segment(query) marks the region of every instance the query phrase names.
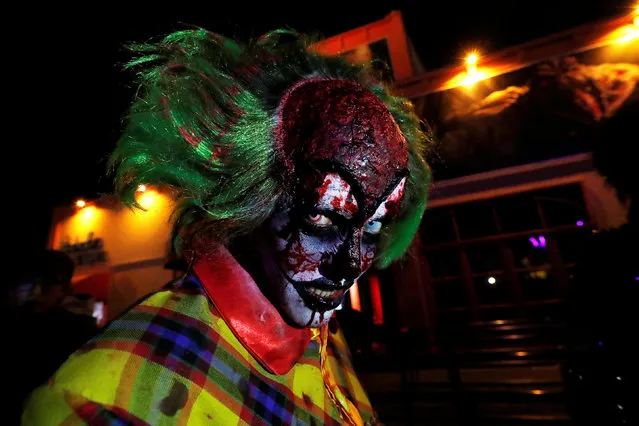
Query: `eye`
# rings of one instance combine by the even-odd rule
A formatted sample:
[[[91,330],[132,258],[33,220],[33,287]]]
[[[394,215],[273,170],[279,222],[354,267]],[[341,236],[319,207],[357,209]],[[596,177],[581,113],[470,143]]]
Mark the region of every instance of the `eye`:
[[[332,221],[327,217],[321,214],[311,214],[307,216],[307,221],[312,224],[316,226],[322,227],[326,227],[332,225]]]
[[[371,221],[367,222],[364,228],[364,231],[370,234],[377,234],[381,231],[382,225],[383,224],[379,221]]]

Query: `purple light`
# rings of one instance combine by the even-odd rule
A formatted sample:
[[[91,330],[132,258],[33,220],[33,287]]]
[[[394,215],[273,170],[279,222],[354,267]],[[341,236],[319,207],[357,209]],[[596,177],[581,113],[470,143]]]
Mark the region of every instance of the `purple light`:
[[[578,227],[582,227],[584,224],[584,222],[580,220],[579,219],[576,223],[576,224]]]
[[[636,276],[635,279],[635,281],[639,281],[639,276]]]
[[[543,248],[547,247],[546,246],[546,241],[544,236],[539,236],[539,238],[540,246]]]
[[[535,248],[539,247],[539,243],[536,238],[532,237],[530,237],[529,240],[531,243]]]

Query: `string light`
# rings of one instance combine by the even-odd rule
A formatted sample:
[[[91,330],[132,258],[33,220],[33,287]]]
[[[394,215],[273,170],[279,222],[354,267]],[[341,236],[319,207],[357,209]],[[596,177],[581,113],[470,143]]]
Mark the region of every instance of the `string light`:
[[[142,184],[138,186],[137,191],[140,192],[144,192],[148,189],[147,188],[144,184]]]
[[[497,284],[496,283],[496,278],[491,276],[492,277],[489,277],[487,281],[488,281],[488,284],[493,285]]]
[[[76,201],[76,205],[78,208],[82,208],[86,206],[86,202],[84,200],[80,199]]]

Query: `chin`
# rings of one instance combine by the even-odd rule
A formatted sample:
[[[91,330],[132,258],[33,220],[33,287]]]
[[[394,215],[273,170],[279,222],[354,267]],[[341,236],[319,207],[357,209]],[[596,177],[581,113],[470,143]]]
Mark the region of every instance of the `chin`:
[[[329,304],[315,304],[315,307],[309,307],[303,298],[292,284],[287,282],[280,301],[281,310],[285,313],[291,323],[295,326],[302,328],[316,328],[327,324],[333,315],[337,307],[343,301],[343,296]]]
[[[336,289],[334,285],[327,285],[331,282],[317,283],[317,279],[313,282],[292,280],[284,271],[279,268],[275,262],[265,262],[264,266],[270,289],[268,290],[269,298],[291,326],[302,328],[316,328],[327,324],[333,315],[336,309],[342,302],[348,289],[346,288]]]

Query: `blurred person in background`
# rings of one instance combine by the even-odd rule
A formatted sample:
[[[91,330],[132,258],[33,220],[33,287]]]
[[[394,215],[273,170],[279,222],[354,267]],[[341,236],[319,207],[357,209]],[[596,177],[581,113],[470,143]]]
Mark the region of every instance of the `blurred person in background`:
[[[19,372],[20,380],[11,384],[12,391],[8,392],[11,403],[7,406],[12,414],[9,424],[18,425],[24,399],[33,389],[45,382],[66,359],[73,352],[94,336],[98,331],[96,320],[89,314],[77,310],[76,296],[72,294],[71,280],[75,267],[71,258],[64,252],[47,250],[24,257],[23,265],[13,264],[15,272],[11,275],[5,288],[7,310],[3,311],[2,327],[11,347],[7,354],[11,370]],[[73,305],[75,309],[67,309],[67,305]]]

